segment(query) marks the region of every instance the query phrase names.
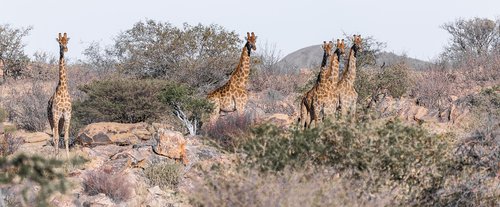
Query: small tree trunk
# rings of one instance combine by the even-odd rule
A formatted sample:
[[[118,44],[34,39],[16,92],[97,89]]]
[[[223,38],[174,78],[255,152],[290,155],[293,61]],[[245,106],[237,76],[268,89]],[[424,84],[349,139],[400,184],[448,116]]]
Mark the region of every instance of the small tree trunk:
[[[175,105],[174,108],[174,113],[181,121],[188,130],[190,135],[196,135],[197,131],[197,122],[198,122],[194,117],[193,120],[189,120],[189,119],[185,114],[180,108],[179,106]]]

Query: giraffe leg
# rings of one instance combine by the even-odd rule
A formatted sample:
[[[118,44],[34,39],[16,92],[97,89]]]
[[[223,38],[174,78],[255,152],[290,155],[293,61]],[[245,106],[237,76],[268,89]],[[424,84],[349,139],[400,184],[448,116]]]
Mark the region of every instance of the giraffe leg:
[[[65,146],[67,158],[69,161],[69,132],[70,126],[71,112],[66,112],[64,115],[64,132],[65,130],[64,136]]]
[[[307,104],[305,99],[303,99],[300,105],[300,116],[298,122],[298,127],[302,127],[304,130],[307,127],[309,116],[308,108],[306,104]]]
[[[246,96],[242,96],[237,102],[236,98],[232,98],[234,99],[236,111],[238,116],[243,116],[245,112],[245,106],[247,102],[247,98],[248,99]]]
[[[54,152],[57,158],[59,154],[59,127],[60,115],[56,113],[54,113],[53,118],[54,118],[53,121],[54,124],[53,129],[53,138],[54,148]]]

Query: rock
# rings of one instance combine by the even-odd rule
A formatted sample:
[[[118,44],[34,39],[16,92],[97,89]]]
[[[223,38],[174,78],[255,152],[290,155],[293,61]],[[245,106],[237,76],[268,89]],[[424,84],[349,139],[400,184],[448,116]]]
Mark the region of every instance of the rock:
[[[15,134],[18,136],[24,139],[24,142],[29,143],[34,143],[45,142],[52,139],[50,135],[43,132],[36,132],[34,133],[21,133]]]
[[[174,159],[181,159],[185,165],[187,164],[186,149],[185,151],[186,145],[186,141],[183,135],[179,132],[166,129],[159,129],[157,133],[155,134],[155,138],[157,142],[153,148],[154,152],[160,155],[168,157]]]
[[[121,145],[132,145],[137,144],[141,142],[141,140],[148,140],[152,137],[152,133],[148,129],[149,125],[145,123],[127,124],[107,122],[102,122],[100,123],[95,123],[88,125],[83,129],[80,132],[77,137],[77,142],[84,146],[92,146],[112,144]]]
[[[271,123],[278,125],[279,126],[290,126],[294,124],[294,120],[287,115],[285,114],[277,113],[265,118],[264,122]]]
[[[114,204],[112,200],[104,194],[102,193],[99,194],[94,196],[92,196],[87,198],[87,202],[86,200],[83,204],[83,206],[94,207],[111,207],[116,206],[118,205]]]

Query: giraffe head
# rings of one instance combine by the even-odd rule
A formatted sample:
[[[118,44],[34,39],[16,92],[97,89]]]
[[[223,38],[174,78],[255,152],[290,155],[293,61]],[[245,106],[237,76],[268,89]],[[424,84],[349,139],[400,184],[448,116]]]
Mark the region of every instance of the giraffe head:
[[[336,51],[338,56],[343,55],[345,52],[345,46],[344,39],[337,39],[336,48],[337,48]]]
[[[257,36],[255,36],[254,32],[249,33],[248,31],[247,33],[247,38],[246,36],[247,44],[246,42],[245,46],[247,49],[248,55],[250,55],[251,51],[252,50],[256,50],[256,42]]]
[[[354,56],[356,57],[358,51],[361,52],[362,52],[362,42],[361,35],[353,35],[353,45],[352,47],[354,51]]]
[[[334,42],[330,41],[327,43],[325,40],[323,43],[322,49],[323,47],[324,53],[325,55],[330,56],[332,53],[333,43]]]
[[[58,39],[57,37],[56,40],[59,44],[61,51],[67,52],[68,51],[67,46],[67,44],[70,38],[67,37],[67,32],[66,34],[65,32],[63,37],[60,32],[58,35]]]

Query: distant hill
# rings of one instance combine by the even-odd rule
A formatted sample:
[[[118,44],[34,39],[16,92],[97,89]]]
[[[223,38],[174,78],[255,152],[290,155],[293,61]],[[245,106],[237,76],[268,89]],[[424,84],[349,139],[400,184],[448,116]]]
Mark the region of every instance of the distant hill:
[[[299,70],[303,68],[315,68],[319,67],[322,59],[323,51],[320,45],[313,45],[298,50],[287,55],[283,58],[278,63],[281,68],[286,68],[289,70]],[[385,66],[389,66],[399,62],[404,61],[411,67],[415,69],[422,69],[428,66],[431,63],[417,59],[395,54],[391,52],[381,52],[378,56],[376,60],[378,66],[383,65],[385,61]]]

